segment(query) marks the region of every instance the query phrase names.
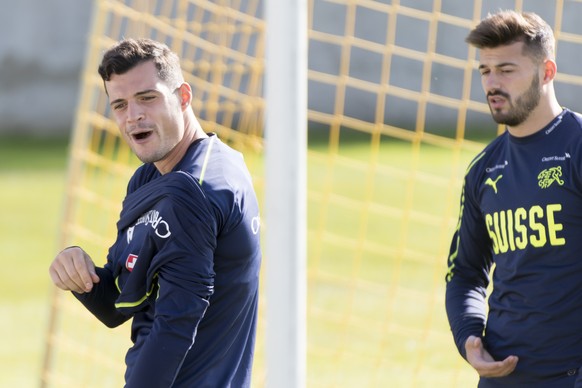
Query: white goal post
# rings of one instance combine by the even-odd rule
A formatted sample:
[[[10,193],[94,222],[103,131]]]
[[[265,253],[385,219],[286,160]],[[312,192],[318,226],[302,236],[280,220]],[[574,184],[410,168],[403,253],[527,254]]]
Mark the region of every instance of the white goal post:
[[[265,204],[266,224],[265,255],[267,259],[264,268],[266,272],[266,386],[276,388],[300,388],[306,385],[306,191],[307,107],[307,0],[265,0],[266,40],[265,92],[266,104],[265,135],[266,142],[265,153]]]

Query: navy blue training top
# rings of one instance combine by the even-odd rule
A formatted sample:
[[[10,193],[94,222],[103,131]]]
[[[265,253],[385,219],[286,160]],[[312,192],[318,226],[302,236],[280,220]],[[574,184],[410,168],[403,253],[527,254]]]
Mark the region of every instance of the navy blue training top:
[[[96,269],[101,280],[89,294],[74,294],[90,311],[108,326],[115,327],[133,316],[131,337],[134,344],[126,355],[126,387],[249,387],[250,383],[257,321],[259,269],[261,258],[259,235],[259,208],[250,175],[240,154],[221,142],[214,134],[192,144],[184,157],[170,173],[161,176],[153,164],[143,164],[130,180],[120,217],[117,240],[110,249],[105,267]]]
[[[487,349],[497,361],[516,354],[520,358],[515,371],[498,381],[515,386],[542,386],[554,376],[562,376],[582,366],[582,117],[566,109],[544,128],[529,137],[517,138],[506,132],[495,139],[471,162],[466,173],[461,199],[460,218],[451,244],[446,281],[446,309],[455,342],[461,355],[466,358],[464,344],[469,335],[482,336]],[[489,284],[489,272],[494,267],[492,292],[486,305],[486,290]]]

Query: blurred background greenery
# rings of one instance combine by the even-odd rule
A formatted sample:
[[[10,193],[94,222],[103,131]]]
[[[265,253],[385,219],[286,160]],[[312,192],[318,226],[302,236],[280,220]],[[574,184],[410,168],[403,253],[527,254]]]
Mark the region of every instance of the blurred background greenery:
[[[58,249],[57,238],[65,184],[68,139],[60,137],[54,138],[1,136],[0,142],[0,201],[3,210],[0,219],[0,253],[2,257],[2,269],[0,273],[0,310],[1,314],[0,325],[1,344],[0,349],[0,387],[34,387],[38,386],[48,322],[48,314],[52,289],[48,273],[48,265]]]

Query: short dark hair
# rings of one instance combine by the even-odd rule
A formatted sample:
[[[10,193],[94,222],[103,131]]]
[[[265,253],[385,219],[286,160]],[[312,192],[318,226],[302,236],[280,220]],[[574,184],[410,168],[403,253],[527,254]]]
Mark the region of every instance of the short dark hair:
[[[129,38],[120,41],[106,51],[98,68],[98,72],[104,82],[110,80],[112,75],[117,74],[123,74],[130,70],[139,64],[149,61],[153,61],[158,71],[158,76],[161,80],[171,84],[177,84],[171,86],[177,86],[184,81],[180,65],[179,57],[164,44],[150,39],[133,39]]]
[[[554,59],[555,53],[555,41],[552,29],[541,17],[534,13],[528,12],[519,12],[512,10],[504,10],[494,14],[490,14],[484,19],[471,31],[465,40],[468,44],[472,45],[479,49],[486,48],[494,48],[499,46],[512,44],[518,42],[524,42],[524,54],[528,55],[540,63],[547,59]]]

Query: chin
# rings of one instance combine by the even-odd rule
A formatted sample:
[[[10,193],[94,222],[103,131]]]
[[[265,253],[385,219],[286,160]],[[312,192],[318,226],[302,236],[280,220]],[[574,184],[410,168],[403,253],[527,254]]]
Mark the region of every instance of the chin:
[[[507,119],[504,115],[500,114],[492,114],[492,117],[494,121],[498,124],[505,124],[506,119]]]

